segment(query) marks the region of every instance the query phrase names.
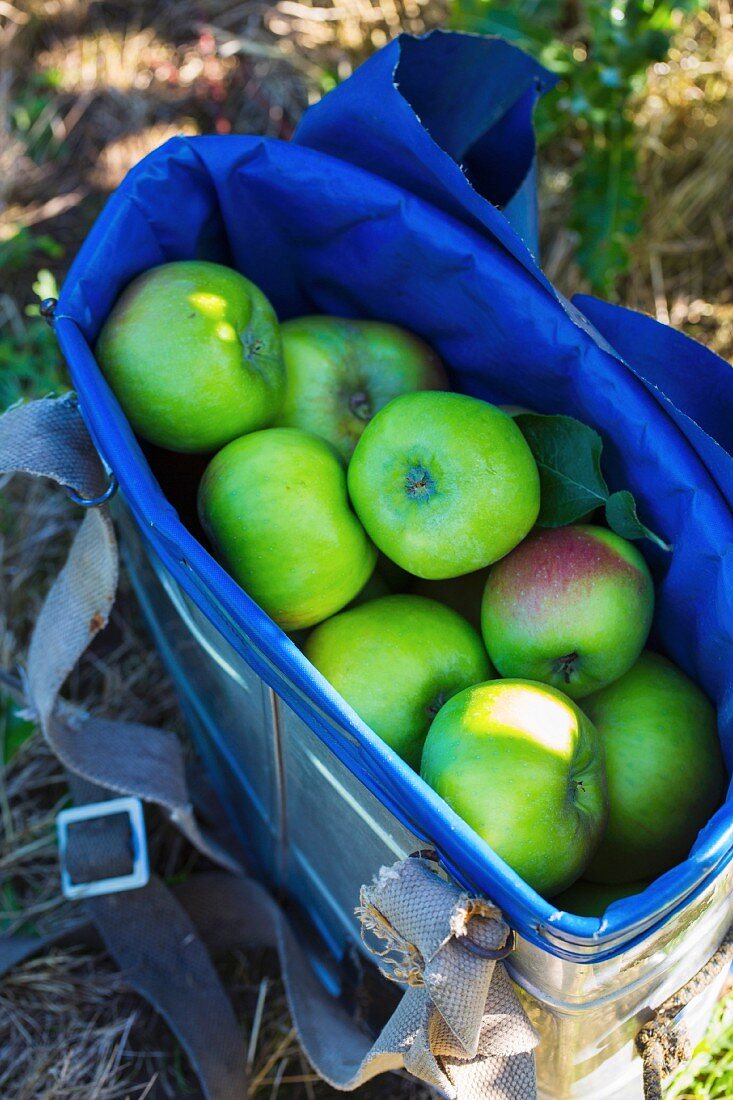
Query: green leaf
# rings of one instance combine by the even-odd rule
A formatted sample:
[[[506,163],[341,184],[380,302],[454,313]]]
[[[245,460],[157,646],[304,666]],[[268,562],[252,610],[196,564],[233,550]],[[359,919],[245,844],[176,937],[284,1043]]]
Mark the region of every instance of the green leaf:
[[[527,440],[537,463],[540,475],[541,501],[538,525],[545,527],[560,527],[578,520],[607,500],[608,489],[600,468],[602,438],[590,427],[571,417],[563,415],[543,415],[530,413],[516,416],[515,421]]]
[[[38,299],[42,301],[47,298],[57,298],[59,293],[57,281],[55,277],[50,270],[44,268],[38,271],[36,280],[33,284],[32,288]]]
[[[623,490],[611,494],[607,500],[605,506],[606,519],[610,528],[617,534],[629,540],[648,538],[665,551],[670,552],[672,547],[643,524],[638,517],[636,503],[631,492],[627,490]]]

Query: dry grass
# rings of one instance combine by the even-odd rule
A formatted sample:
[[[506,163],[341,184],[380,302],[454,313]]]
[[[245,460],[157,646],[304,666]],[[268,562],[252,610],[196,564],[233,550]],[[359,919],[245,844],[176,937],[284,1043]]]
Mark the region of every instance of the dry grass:
[[[729,0],[722,0],[709,12],[704,12],[679,40],[666,63],[654,67],[648,94],[639,113],[639,126],[644,135],[643,186],[649,202],[643,237],[638,241],[637,255],[641,276],[632,282],[631,293],[662,321],[684,329],[730,359],[733,355],[733,189],[730,184],[733,135],[733,19]]]
[[[646,209],[641,235],[635,243],[631,273],[621,288],[621,301],[684,330],[726,358],[733,359],[733,189],[730,184],[733,131],[733,19],[729,0],[717,0],[681,29],[667,60],[652,67],[646,92],[637,105],[636,120],[642,152],[640,174]],[[587,290],[574,261],[575,236],[566,229],[569,196],[563,159],[572,162],[574,149],[555,150],[543,178],[543,240],[546,271],[567,294]]]
[[[4,322],[20,335],[37,268],[50,265],[60,278],[109,190],[139,158],[175,132],[263,132],[288,138],[305,106],[401,29],[419,32],[444,21],[448,0],[282,0],[274,4],[248,0],[130,0],[126,3],[86,0],[0,0],[0,247],[22,228],[52,236],[66,251],[50,260],[31,240],[0,291],[0,340]],[[732,256],[733,196],[729,181],[733,118],[732,83],[733,31],[728,0],[721,0],[683,31],[668,62],[652,72],[648,94],[639,105],[639,127],[644,136],[643,183],[649,207],[624,299],[700,336],[725,355],[733,354]],[[16,969],[0,991],[0,1095],[9,1100],[102,1100],[199,1095],[175,1042],[149,1009],[129,992],[105,956],[79,951],[56,951]],[[45,931],[71,917],[58,892],[53,819],[66,794],[59,767],[36,735],[0,774],[0,928]],[[0,668],[13,668],[21,658],[48,579],[60,562],[78,516],[61,494],[20,481],[0,487]],[[124,585],[113,620],[68,686],[67,695],[92,709],[182,728],[172,690]],[[311,1073],[295,1043],[273,960],[266,954],[229,959],[225,973],[242,1019],[251,1056],[253,1096],[320,1098],[334,1094]],[[568,293],[583,287],[573,262],[574,241],[564,228],[567,204],[562,159],[572,160],[573,150],[558,149],[544,178],[545,252],[548,269]],[[196,857],[158,820],[151,829],[154,864],[164,874],[190,870]],[[393,1076],[359,1091],[359,1095],[426,1099],[425,1088]]]
[[[277,5],[251,0],[238,3],[224,0],[132,1],[124,5],[76,0],[29,0],[20,7],[0,7],[0,51],[6,60],[0,80],[0,139],[5,128],[4,147],[0,144],[0,242],[24,226],[49,228],[71,256],[105,195],[137,160],[175,132],[258,132],[288,138],[305,107],[338,79],[344,77],[373,49],[404,29],[418,33],[444,20],[442,0],[344,0],[333,6],[282,0]],[[10,123],[20,100],[21,108],[42,100],[21,135]],[[19,290],[27,296],[34,273],[31,256]]]

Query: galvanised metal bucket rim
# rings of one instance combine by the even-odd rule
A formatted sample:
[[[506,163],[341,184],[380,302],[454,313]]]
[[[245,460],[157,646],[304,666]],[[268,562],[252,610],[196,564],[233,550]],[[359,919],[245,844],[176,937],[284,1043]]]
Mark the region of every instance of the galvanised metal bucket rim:
[[[148,542],[197,606],[257,672],[292,707],[406,827],[439,851],[444,866],[462,885],[492,897],[521,936],[561,958],[579,962],[595,962],[615,956],[650,933],[705,890],[733,858],[733,821],[701,850],[709,866],[701,876],[689,860],[682,886],[664,891],[664,877],[656,883],[657,900],[653,907],[640,894],[635,900],[636,920],[619,919],[612,905],[602,920],[561,912],[530,888],[398,757],[356,715],[313,668],[297,648],[186,529],[163,494],[75,319],[58,312],[56,331],[78,393],[81,411],[99,452],[116,475],[127,502]],[[288,673],[281,668],[282,653],[287,653]]]

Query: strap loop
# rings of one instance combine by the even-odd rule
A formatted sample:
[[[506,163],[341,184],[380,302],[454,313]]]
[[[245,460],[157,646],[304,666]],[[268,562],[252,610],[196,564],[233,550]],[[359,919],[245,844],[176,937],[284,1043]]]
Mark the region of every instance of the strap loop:
[[[150,877],[146,835],[142,804],[139,799],[126,797],[78,805],[60,812],[56,818],[62,891],[66,897],[73,900],[140,888],[146,885]],[[125,823],[119,820],[124,814],[127,819]]]

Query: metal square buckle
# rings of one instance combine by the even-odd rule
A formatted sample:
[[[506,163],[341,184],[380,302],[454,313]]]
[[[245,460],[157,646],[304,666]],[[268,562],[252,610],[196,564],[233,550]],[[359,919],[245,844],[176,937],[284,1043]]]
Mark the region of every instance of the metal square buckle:
[[[69,899],[79,899],[136,889],[147,884],[150,877],[146,835],[142,803],[137,797],[121,797],[115,799],[82,805],[61,811],[56,817],[62,894]],[[132,855],[132,871],[128,874],[82,882],[74,882],[66,866],[69,826],[81,822],[122,814],[127,814],[129,821]]]

